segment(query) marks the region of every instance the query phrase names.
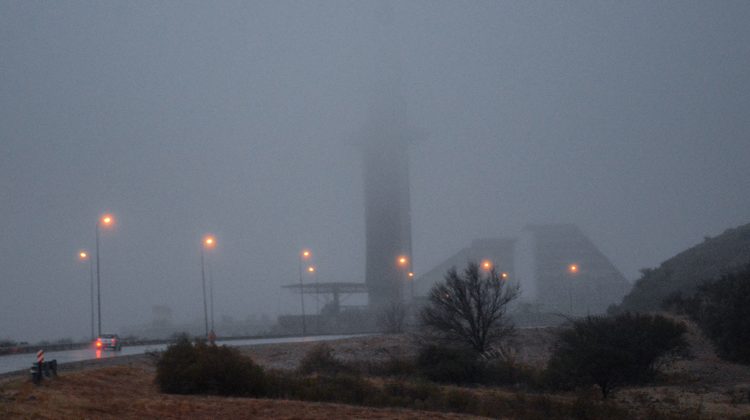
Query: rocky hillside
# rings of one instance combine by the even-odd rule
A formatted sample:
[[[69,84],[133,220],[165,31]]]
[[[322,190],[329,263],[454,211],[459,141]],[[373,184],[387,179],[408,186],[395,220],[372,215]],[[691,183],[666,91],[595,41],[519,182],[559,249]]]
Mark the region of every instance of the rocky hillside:
[[[686,296],[691,295],[701,283],[717,279],[720,275],[733,271],[750,262],[750,223],[736,228],[728,230],[715,238],[706,238],[704,242],[689,249],[662,263],[658,268],[643,270],[643,274],[619,306],[613,309],[614,312],[631,311],[649,311],[659,309],[662,301],[671,294],[679,292]]]

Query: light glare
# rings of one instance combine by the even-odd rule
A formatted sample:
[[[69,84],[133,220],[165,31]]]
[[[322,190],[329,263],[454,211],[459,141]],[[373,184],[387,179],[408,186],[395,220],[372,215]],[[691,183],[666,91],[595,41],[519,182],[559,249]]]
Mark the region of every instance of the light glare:
[[[114,217],[110,214],[105,214],[101,216],[100,221],[100,225],[104,226],[105,227],[109,227],[113,225],[115,220],[114,221]]]

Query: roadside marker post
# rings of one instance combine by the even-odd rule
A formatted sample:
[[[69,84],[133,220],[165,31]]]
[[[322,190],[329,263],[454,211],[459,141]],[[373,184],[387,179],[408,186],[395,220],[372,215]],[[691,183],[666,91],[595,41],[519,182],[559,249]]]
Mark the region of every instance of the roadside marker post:
[[[54,360],[47,362],[44,361],[44,350],[39,350],[36,355],[36,363],[32,364],[30,371],[32,382],[35,384],[39,384],[42,380],[44,376],[48,377],[52,376],[57,377],[57,362],[58,361]]]

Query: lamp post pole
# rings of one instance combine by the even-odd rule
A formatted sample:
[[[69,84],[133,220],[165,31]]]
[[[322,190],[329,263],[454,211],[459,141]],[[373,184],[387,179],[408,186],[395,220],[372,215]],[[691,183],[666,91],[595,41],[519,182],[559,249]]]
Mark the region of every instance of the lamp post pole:
[[[300,297],[302,317],[302,330],[303,336],[306,335],[306,322],[304,302],[303,284],[302,261],[302,256],[300,256],[299,262],[298,267],[299,265],[299,273],[300,293]]]
[[[109,228],[114,224],[114,217],[109,214],[104,214],[97,220],[96,227],[96,271],[97,293],[97,302],[98,324],[98,335],[101,336],[102,332],[101,324],[102,324],[101,308],[100,267],[100,233],[102,226]]]
[[[89,267],[90,287],[90,310],[91,314],[90,325],[90,333],[92,342],[95,338],[95,328],[94,305],[94,270],[93,261],[90,254],[86,250],[81,250],[78,255],[80,262],[88,262]]]
[[[206,258],[205,254],[206,250],[213,249],[216,245],[216,238],[212,235],[207,235],[203,237],[201,245],[201,273],[203,297],[204,314],[204,318],[206,338],[212,343],[215,341],[215,334],[213,328],[213,285],[212,280],[210,280],[211,318],[211,330],[209,330],[208,313],[208,306],[206,292]]]
[[[575,277],[579,274],[580,268],[578,264],[573,263],[568,266],[568,272],[572,281]],[[567,286],[569,297],[569,312],[572,316],[573,310],[573,299],[572,288],[570,284]]]
[[[207,339],[209,335],[208,322],[208,314],[206,292],[205,267],[205,253],[203,243],[201,249],[201,273],[202,283],[203,299],[204,313],[205,335]]]
[[[97,303],[97,307],[98,335],[101,336],[101,304],[100,281],[100,224],[97,220],[96,229],[96,263]]]
[[[210,261],[207,263],[208,267],[208,274],[209,292],[210,314],[210,330],[215,332],[214,321],[214,279],[211,262]]]
[[[405,255],[399,255],[396,260],[397,268],[400,272],[401,279],[398,286],[398,301],[403,304],[405,297],[404,298],[405,293],[404,288],[406,287],[405,283],[409,281],[409,273],[411,273],[410,264],[410,257]],[[413,289],[412,291],[412,298],[413,296]]]
[[[313,278],[315,285],[315,293],[316,305],[315,322],[315,326],[316,334],[320,334],[320,316],[321,316],[320,312],[319,289],[318,279],[317,274],[317,270],[312,271]]]
[[[410,298],[413,303],[414,300],[414,282],[415,280],[413,271],[409,271],[407,275],[409,279],[410,285]]]
[[[91,312],[90,316],[91,328],[91,340],[93,341],[95,338],[95,332],[94,301],[94,271],[93,262],[89,257],[90,288],[90,306]]]

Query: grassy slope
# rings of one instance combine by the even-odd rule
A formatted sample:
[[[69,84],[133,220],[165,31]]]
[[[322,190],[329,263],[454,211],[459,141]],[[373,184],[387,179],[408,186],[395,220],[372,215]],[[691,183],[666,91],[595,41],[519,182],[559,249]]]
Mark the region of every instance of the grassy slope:
[[[205,396],[182,396],[160,394],[153,382],[153,370],[146,366],[116,366],[65,374],[54,380],[47,380],[40,386],[35,386],[24,378],[3,384],[0,388],[0,418],[78,419],[83,418],[162,418],[234,418],[315,419],[351,418],[366,419],[388,418],[401,419],[423,418],[426,413],[412,410],[360,407],[338,404],[316,403],[295,401]],[[472,418],[456,414],[429,412],[429,418],[441,419]]]
[[[710,238],[662,263],[658,268],[651,270],[645,270],[644,275],[638,280],[629,294],[625,296],[622,303],[618,306],[617,311],[647,311],[658,310],[664,298],[675,292],[679,291],[685,295],[691,295],[699,285],[706,281],[714,280],[723,274],[736,269],[750,262],[750,223],[736,228],[728,230],[714,238]]]

